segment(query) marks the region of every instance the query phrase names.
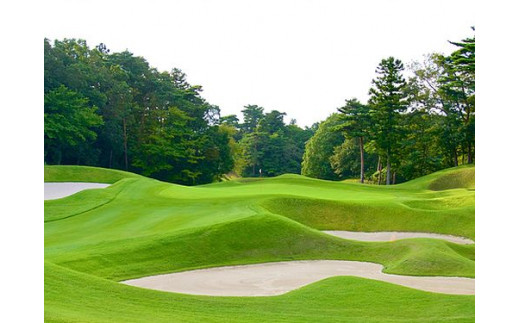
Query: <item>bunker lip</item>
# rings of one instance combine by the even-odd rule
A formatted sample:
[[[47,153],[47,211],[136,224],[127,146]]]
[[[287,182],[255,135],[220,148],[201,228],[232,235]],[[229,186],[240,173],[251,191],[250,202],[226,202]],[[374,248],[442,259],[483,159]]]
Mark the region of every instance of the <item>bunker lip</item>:
[[[110,184],[101,183],[81,182],[44,182],[44,200],[50,200],[57,199],[69,196],[86,189],[95,189],[104,188],[110,186]]]
[[[459,244],[474,244],[475,242],[467,238],[456,236],[443,234],[419,232],[364,232],[346,231],[326,230],[322,232],[338,237],[351,240],[366,241],[379,242],[401,240],[399,239],[420,238],[427,238],[440,239]]]
[[[337,276],[354,276],[382,281],[430,292],[459,295],[475,295],[475,281],[471,278],[457,277],[407,276],[386,274],[382,272],[383,266],[375,263],[352,261],[326,260],[308,260],[306,261],[291,261],[244,265],[219,267],[152,276],[123,281],[121,283],[133,286],[156,290],[188,294],[214,296],[271,296],[280,295],[326,278]]]

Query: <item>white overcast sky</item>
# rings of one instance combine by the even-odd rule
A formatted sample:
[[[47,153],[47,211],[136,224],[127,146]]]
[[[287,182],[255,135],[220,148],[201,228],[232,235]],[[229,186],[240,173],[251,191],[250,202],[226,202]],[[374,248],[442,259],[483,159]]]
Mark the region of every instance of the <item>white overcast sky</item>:
[[[41,28],[44,37],[51,39],[76,38],[85,39],[91,48],[102,41],[113,53],[127,49],[136,55],[144,57],[151,65],[162,71],[178,67],[186,73],[191,84],[203,86],[203,97],[221,108],[221,115],[234,114],[241,116],[240,110],[247,104],[257,104],[269,111],[275,109],[287,113],[286,122],[295,117],[301,127],[324,119],[344,103],[345,99],[353,97],[365,102],[378,63],[385,57],[394,56],[406,63],[412,60],[420,60],[424,54],[434,52],[449,53],[455,49],[447,40],[457,41],[472,35],[471,26],[476,26],[473,1],[312,1],[308,0],[284,1],[76,1],[46,1]]]

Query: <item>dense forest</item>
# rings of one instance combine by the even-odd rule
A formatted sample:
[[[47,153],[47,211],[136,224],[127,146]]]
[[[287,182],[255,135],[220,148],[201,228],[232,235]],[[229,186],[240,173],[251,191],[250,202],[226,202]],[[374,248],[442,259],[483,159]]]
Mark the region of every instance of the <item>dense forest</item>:
[[[44,160],[46,164],[79,164],[127,170],[162,180],[189,185],[208,183],[231,176],[274,176],[286,173],[296,173],[318,178],[336,180],[357,177],[363,182],[391,184],[424,175],[440,169],[465,163],[474,163],[475,141],[475,36],[451,44],[456,48],[451,55],[430,54],[421,62],[413,62],[405,67],[400,60],[392,57],[383,59],[377,68],[366,104],[352,98],[325,120],[304,129],[296,125],[296,120],[284,121],[285,113],[277,110],[268,111],[257,105],[244,105],[241,121],[237,115],[221,116],[219,107],[208,102],[202,97],[202,86],[188,84],[186,75],[178,68],[164,73],[152,67],[146,60],[127,51],[113,53],[102,43],[90,49],[85,40],[69,39],[44,42]],[[405,70],[412,76],[403,77]]]

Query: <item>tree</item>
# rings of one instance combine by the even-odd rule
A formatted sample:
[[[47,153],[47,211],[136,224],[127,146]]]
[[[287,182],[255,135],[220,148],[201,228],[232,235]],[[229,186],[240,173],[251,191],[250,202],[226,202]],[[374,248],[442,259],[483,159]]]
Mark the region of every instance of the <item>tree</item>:
[[[234,114],[231,115],[223,116],[220,118],[220,124],[223,125],[227,125],[236,129],[240,128],[239,127],[239,121],[238,117]]]
[[[191,132],[187,125],[190,118],[182,111],[174,106],[166,110],[153,110],[151,116],[157,121],[142,142],[142,148],[136,153],[132,163],[133,166],[138,168],[143,175],[153,177],[161,180],[173,182],[179,182],[189,184],[194,184],[200,173],[194,171],[185,167],[186,164],[196,164],[200,158],[196,154],[196,146],[191,137]]]
[[[429,174],[443,168],[443,154],[440,145],[443,116],[438,114],[430,113],[425,110],[415,110],[404,115],[402,119],[404,134],[399,149],[400,171],[400,175],[403,180],[408,180]]]
[[[441,155],[438,161],[440,165],[434,167],[435,170],[445,167],[452,167],[458,165],[459,153],[463,143],[463,139],[461,135],[462,124],[462,120],[459,113],[454,109],[454,105],[451,100],[442,89],[444,76],[448,67],[446,59],[443,55],[436,53],[425,55],[423,62],[415,61],[410,64],[409,69],[414,75],[408,79],[407,93],[408,91],[411,112],[416,115],[409,118],[409,128],[415,126],[411,123],[421,123],[421,126],[415,130],[422,131],[428,129],[427,133],[430,146],[434,147]],[[423,137],[416,137],[415,143],[423,140]],[[423,172],[417,170],[412,173],[418,174]],[[433,153],[433,150],[427,149]]]
[[[259,125],[259,131],[265,132],[269,134],[273,134],[277,132],[283,133],[285,129],[284,116],[286,116],[286,113],[283,113],[276,110],[272,110],[271,112],[265,114],[259,122],[258,127]],[[245,120],[245,115],[244,118]]]
[[[258,130],[250,133],[246,133],[242,138],[239,143],[240,150],[242,153],[242,157],[244,161],[244,165],[243,172],[239,175],[248,176],[257,176],[259,173],[259,169],[261,153],[261,148],[263,145],[265,134],[259,133]]]
[[[459,48],[446,58],[446,67],[445,74],[442,79],[443,86],[441,87],[441,91],[451,102],[453,106],[452,108],[457,112],[462,120],[463,125],[462,130],[463,139],[465,143],[468,163],[473,163],[474,159],[475,123],[475,37],[463,39],[461,42],[449,42]]]
[[[44,131],[45,153],[45,161],[51,163],[62,164],[64,152],[71,153],[67,162],[82,145],[80,144],[89,143],[96,139],[97,134],[93,129],[103,124],[102,118],[96,114],[97,107],[88,105],[88,100],[76,92],[68,89],[63,84],[56,89],[51,91],[45,95],[44,102]]]
[[[168,72],[160,72],[150,66],[144,58],[135,56],[130,52],[111,53],[103,43],[90,50],[84,40],[68,39],[57,41],[52,46],[46,38],[44,44],[44,91],[46,106],[45,160],[49,163],[78,163],[114,168],[126,169],[160,179],[191,185],[211,181],[220,177],[220,172],[227,172],[231,162],[228,134],[219,130],[220,108],[203,100],[201,95],[202,86],[188,84],[186,75],[180,70],[175,68]],[[58,132],[63,138],[66,134],[57,120],[59,113],[48,109],[59,107],[48,103],[66,94],[59,92],[61,86],[76,94],[81,101],[69,97],[70,104],[76,106],[76,110],[85,112],[84,107],[97,107],[94,114],[103,121],[102,125],[89,127],[90,133],[77,132],[88,139],[73,145],[58,142]]]
[[[342,130],[347,138],[355,138],[359,141],[360,157],[360,182],[363,183],[365,177],[364,172],[365,168],[364,163],[364,140],[369,137],[372,123],[370,116],[370,111],[369,107],[360,103],[357,99],[353,98],[354,99],[347,100],[345,105],[337,110],[342,113],[342,120],[344,120],[343,124],[338,127]]]
[[[376,70],[377,76],[372,82],[373,86],[369,92],[370,97],[369,102],[372,112],[372,118],[375,124],[374,140],[381,154],[385,155],[387,161],[386,174],[386,184],[389,185],[392,176],[391,167],[393,150],[398,145],[401,135],[399,124],[400,113],[405,111],[407,107],[406,95],[405,92],[406,82],[402,75],[404,68],[401,61],[392,57],[382,60]]]
[[[332,168],[330,160],[334,153],[334,148],[342,144],[344,140],[343,134],[339,131],[337,131],[337,126],[343,123],[339,113],[333,113],[326,120],[319,124],[318,128],[312,137],[307,142],[305,146],[305,151],[303,156],[301,174],[306,176],[330,180],[339,178]]]
[[[246,105],[242,111],[243,115],[243,123],[241,127],[243,133],[248,134],[253,132],[259,124],[261,119],[263,119],[264,115],[264,108],[256,105]]]

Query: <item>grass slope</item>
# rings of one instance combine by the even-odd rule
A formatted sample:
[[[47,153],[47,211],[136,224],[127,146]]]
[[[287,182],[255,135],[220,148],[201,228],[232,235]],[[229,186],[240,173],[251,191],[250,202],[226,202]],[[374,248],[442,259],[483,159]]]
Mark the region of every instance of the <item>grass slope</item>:
[[[84,182],[105,183],[112,184],[124,178],[138,178],[142,176],[132,173],[118,170],[95,167],[83,166],[53,165],[44,165],[44,182]]]
[[[46,180],[116,182],[107,189],[85,191],[63,199],[45,202],[46,321],[119,321],[123,322],[156,321],[229,321],[232,316],[238,321],[255,321],[269,317],[270,321],[340,321],[348,318],[348,322],[429,321],[463,322],[472,320],[475,298],[426,293],[384,283],[354,278],[335,278],[317,283],[286,295],[269,298],[241,298],[197,297],[146,290],[118,284],[114,281],[162,273],[218,266],[298,259],[331,259],[368,261],[384,264],[386,272],[413,275],[437,275],[474,277],[474,245],[459,245],[435,239],[413,239],[374,243],[345,240],[321,233],[315,229],[393,230],[438,232],[474,237],[474,191],[460,188],[433,192],[428,185],[445,174],[407,185],[403,184],[392,188],[331,182],[311,179],[296,175],[287,175],[269,179],[254,180],[243,179],[196,187],[169,184],[123,172],[74,166],[45,166]],[[388,304],[367,294],[367,290],[373,290],[390,300]],[[324,314],[315,311],[323,307]],[[284,304],[290,308],[283,311]]]

